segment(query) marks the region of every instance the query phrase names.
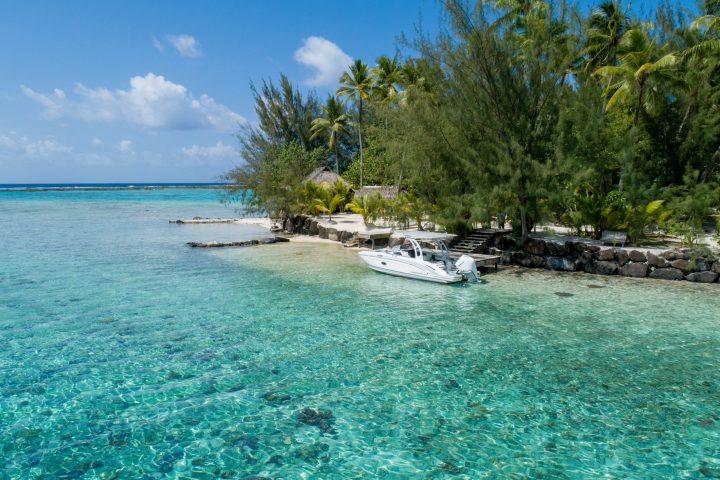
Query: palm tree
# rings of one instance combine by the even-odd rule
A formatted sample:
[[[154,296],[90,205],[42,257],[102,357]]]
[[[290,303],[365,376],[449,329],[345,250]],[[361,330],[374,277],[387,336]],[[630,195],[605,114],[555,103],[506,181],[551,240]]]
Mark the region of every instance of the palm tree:
[[[392,103],[397,100],[399,93],[398,86],[401,82],[402,70],[396,56],[391,59],[387,56],[382,56],[377,59],[377,65],[371,69],[371,71],[376,81],[373,91],[373,93],[384,108],[388,109]],[[386,112],[385,119],[385,132],[387,135],[388,127],[388,112]]]
[[[383,197],[378,192],[357,197],[355,197],[350,203],[346,204],[345,209],[357,214],[361,214],[363,218],[363,222],[367,225],[369,221],[375,222],[380,214],[383,207],[384,201]]]
[[[655,39],[651,39],[640,29],[631,29],[626,32],[620,43],[618,52],[620,56],[618,65],[609,65],[596,69],[595,74],[612,80],[605,92],[606,96],[612,94],[607,102],[608,110],[619,102],[634,105],[634,116],[633,125],[637,126],[641,110],[651,111],[658,95],[664,94],[660,87],[664,84],[676,83],[677,79],[673,75],[677,57],[674,53],[665,54],[665,47],[658,47]]]
[[[338,149],[338,143],[344,136],[349,135],[348,125],[349,121],[349,117],[344,111],[342,103],[332,96],[329,96],[325,104],[322,108],[323,116],[313,120],[311,130],[312,134],[311,141],[320,136],[325,136],[327,140],[327,146],[334,151],[336,172],[339,176],[339,167],[340,159]]]
[[[513,24],[515,28],[521,30],[525,28],[527,19],[533,15],[543,15],[548,12],[549,8],[547,3],[541,0],[496,0],[494,3],[494,8],[499,11],[499,16],[492,22],[491,27],[496,28]]]
[[[589,57],[585,68],[593,70],[600,66],[615,65],[618,48],[629,23],[628,16],[620,10],[619,0],[609,0],[601,3],[597,9],[593,11],[588,21],[588,33],[587,46],[582,52]]]
[[[316,212],[325,213],[329,215],[329,220],[332,221],[332,214],[346,201],[346,197],[340,193],[337,193],[331,188],[325,184],[321,186],[318,197],[313,200],[313,207]]]
[[[373,85],[373,78],[372,73],[366,64],[358,59],[349,67],[349,71],[343,73],[340,79],[341,84],[337,92],[338,97],[352,98],[357,102],[358,108],[358,134],[360,157],[360,189],[363,185],[363,144],[362,142],[363,102],[368,100],[371,94]]]
[[[629,21],[628,16],[620,10],[619,0],[607,0],[600,4],[598,8],[592,13],[588,21],[587,40],[587,45],[582,54],[588,56],[585,67],[586,71],[592,71],[602,66],[615,66],[617,62],[617,51],[624,34],[628,30]],[[612,75],[607,75],[606,90],[610,87],[613,79]],[[603,112],[607,106],[607,96],[605,96],[603,104]]]
[[[708,53],[720,51],[720,15],[708,14],[695,18],[691,25],[691,29],[701,37],[696,44],[688,48],[684,51],[684,55],[696,57],[700,57]]]

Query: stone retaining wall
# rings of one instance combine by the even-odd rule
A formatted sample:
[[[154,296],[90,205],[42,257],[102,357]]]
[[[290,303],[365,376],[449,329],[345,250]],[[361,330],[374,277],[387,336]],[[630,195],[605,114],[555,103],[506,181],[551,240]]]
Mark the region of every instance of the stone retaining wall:
[[[667,280],[685,280],[695,282],[710,283],[717,282],[720,275],[720,261],[715,255],[684,249],[674,249],[665,251],[659,254],[648,251],[624,248],[606,248],[581,242],[567,241],[563,243],[538,239],[530,239],[519,248],[514,238],[508,237],[497,238],[495,247],[492,252],[501,256],[501,264],[508,265],[513,264],[531,268],[542,268],[558,271],[583,271],[590,273],[605,275],[620,275],[628,277],[646,277]]]
[[[312,236],[317,236],[321,238],[345,243],[355,237],[355,232],[346,231],[335,228],[329,228],[322,225],[315,219],[309,216],[303,215],[296,215],[285,220],[283,224],[283,230],[291,234],[300,234]]]

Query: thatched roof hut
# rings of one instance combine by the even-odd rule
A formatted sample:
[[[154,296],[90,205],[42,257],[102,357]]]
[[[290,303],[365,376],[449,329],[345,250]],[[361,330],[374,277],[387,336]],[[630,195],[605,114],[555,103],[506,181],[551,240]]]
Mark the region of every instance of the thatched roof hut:
[[[311,180],[318,184],[325,183],[330,185],[334,185],[337,180],[341,181],[346,187],[350,187],[350,183],[324,165],[323,167],[319,167],[312,171],[305,179],[304,183]]]

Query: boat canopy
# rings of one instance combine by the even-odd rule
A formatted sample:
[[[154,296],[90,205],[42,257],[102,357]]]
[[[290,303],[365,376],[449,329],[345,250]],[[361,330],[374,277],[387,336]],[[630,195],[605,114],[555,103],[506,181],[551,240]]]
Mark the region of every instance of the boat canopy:
[[[441,232],[417,231],[397,231],[393,232],[393,236],[399,237],[410,238],[421,241],[426,240],[444,240],[452,238],[457,235]]]

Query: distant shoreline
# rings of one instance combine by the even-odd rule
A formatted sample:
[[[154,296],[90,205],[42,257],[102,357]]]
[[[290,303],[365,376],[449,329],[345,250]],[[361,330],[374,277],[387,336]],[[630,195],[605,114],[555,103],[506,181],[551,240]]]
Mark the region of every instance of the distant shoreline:
[[[159,183],[129,183],[125,184],[119,183],[113,183],[111,184],[0,184],[0,192],[37,192],[60,191],[94,191],[137,190],[187,189],[223,189],[231,186],[230,184],[210,183],[167,184]]]

